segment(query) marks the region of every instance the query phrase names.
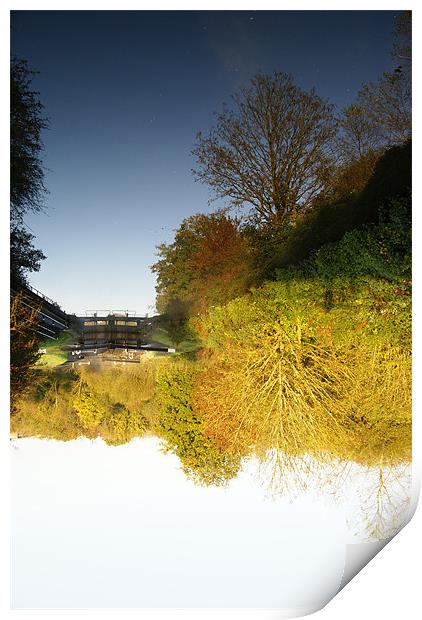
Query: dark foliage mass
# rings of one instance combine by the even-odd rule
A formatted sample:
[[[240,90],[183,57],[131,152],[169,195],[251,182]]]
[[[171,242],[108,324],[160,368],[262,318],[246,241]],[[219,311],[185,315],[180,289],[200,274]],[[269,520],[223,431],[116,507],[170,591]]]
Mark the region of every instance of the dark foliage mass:
[[[36,311],[30,310],[22,303],[22,297],[18,294],[13,298],[11,303],[10,330],[11,334],[10,353],[11,362],[10,366],[11,388],[11,395],[12,413],[14,410],[16,397],[23,392],[29,383],[30,379],[30,369],[40,357],[38,353],[38,342],[35,332],[35,327],[37,322]]]
[[[20,222],[27,211],[39,211],[42,207],[42,201],[45,193],[44,180],[44,172],[41,157],[41,153],[43,149],[42,136],[42,130],[48,128],[48,123],[43,114],[43,106],[39,99],[39,93],[32,90],[31,83],[36,73],[30,70],[26,61],[14,58],[11,64],[10,97],[11,110],[10,125],[11,202],[11,220]]]
[[[385,216],[385,205],[391,197],[408,197],[411,186],[411,142],[404,145],[392,147],[383,155],[377,163],[373,174],[364,188],[358,195],[342,202],[324,205],[316,208],[306,215],[285,235],[284,239],[276,238],[272,246],[265,248],[265,242],[261,248],[267,250],[267,273],[271,275],[271,269],[299,263],[325,244],[340,240],[346,232],[360,228],[365,225],[380,223],[381,218]],[[406,216],[410,219],[411,202],[407,201],[409,212]]]
[[[41,250],[34,247],[33,242],[34,237],[25,227],[13,226],[10,233],[10,273],[12,286],[26,281],[26,273],[29,271],[38,271],[45,256]]]
[[[42,131],[48,127],[48,121],[43,115],[43,106],[39,99],[39,94],[33,90],[31,84],[36,73],[30,70],[26,61],[14,57],[11,63],[10,86],[10,207],[11,229],[11,280],[14,285],[26,282],[26,274],[31,271],[39,271],[40,261],[45,258],[44,254],[33,246],[34,236],[27,231],[24,221],[24,215],[30,211],[41,211],[46,191],[44,184],[44,171],[41,155],[43,150]]]
[[[402,196],[408,193],[412,185],[412,143],[409,139],[405,144],[393,146],[387,150],[377,163],[374,172],[363,191],[359,201],[361,205],[366,204],[368,207],[366,214],[367,221],[379,221],[380,212],[379,208],[390,196]]]

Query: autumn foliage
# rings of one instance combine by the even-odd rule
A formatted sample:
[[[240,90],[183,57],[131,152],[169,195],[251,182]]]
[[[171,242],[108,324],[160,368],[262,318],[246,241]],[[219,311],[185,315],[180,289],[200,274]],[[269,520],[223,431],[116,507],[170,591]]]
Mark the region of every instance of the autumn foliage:
[[[10,331],[11,335],[10,348],[10,381],[12,408],[13,412],[15,397],[24,390],[30,381],[30,369],[40,357],[38,350],[38,341],[35,329],[38,322],[36,310],[29,309],[23,302],[21,293],[11,298],[10,317]]]
[[[220,305],[238,296],[247,290],[252,278],[250,270],[250,259],[247,241],[241,235],[239,231],[239,221],[226,217],[220,217],[212,221],[208,232],[200,238],[196,251],[192,257],[193,276],[191,285],[193,294],[192,313],[199,313],[214,305]]]
[[[247,240],[242,233],[239,220],[228,216],[222,211],[207,215],[199,214],[185,219],[177,231],[173,244],[163,244],[158,248],[159,259],[151,268],[157,275],[157,309],[164,314],[184,313],[186,318],[197,315],[214,305],[220,305],[247,291],[254,278],[252,266],[251,252]]]

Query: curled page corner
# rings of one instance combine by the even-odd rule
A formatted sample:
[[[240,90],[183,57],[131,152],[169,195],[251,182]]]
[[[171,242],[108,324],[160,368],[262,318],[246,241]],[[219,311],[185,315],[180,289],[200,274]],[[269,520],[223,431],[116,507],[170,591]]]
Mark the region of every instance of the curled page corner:
[[[412,482],[413,491],[411,494],[410,504],[406,515],[396,532],[392,535],[386,538],[374,541],[346,544],[345,557],[345,562],[343,574],[339,587],[336,593],[337,594],[399,533],[411,520],[418,504],[420,485],[419,481],[413,477]]]
[[[387,545],[394,536],[376,541],[349,544],[346,545],[345,556],[345,562],[343,574],[341,582],[336,594],[338,594],[363,568]]]

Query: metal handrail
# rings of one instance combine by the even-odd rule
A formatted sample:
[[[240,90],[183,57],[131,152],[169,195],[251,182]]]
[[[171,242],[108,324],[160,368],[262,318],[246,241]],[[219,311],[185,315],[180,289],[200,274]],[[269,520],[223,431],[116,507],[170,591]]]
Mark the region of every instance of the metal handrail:
[[[37,289],[31,285],[27,283],[26,288],[27,288],[38,295],[40,297],[51,304],[61,309],[59,305],[53,300]]]
[[[99,309],[94,310],[85,310],[85,317],[96,317],[115,316],[136,317],[136,310],[121,310]]]

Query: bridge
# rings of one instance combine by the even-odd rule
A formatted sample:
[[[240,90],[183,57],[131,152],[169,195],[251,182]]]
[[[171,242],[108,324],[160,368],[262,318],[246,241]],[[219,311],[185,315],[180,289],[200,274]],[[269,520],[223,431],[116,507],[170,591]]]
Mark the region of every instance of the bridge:
[[[35,312],[38,320],[36,327],[34,329],[38,336],[44,339],[56,339],[58,334],[62,331],[69,328],[70,324],[70,317],[60,307],[56,302],[28,284],[25,285],[16,283],[11,283],[11,297],[21,294],[22,304],[29,310]]]
[[[36,313],[38,321],[34,329],[40,340],[50,339],[55,341],[59,334],[65,330],[71,333],[71,339],[68,344],[62,346],[60,350],[67,350],[72,356],[71,361],[84,357],[85,353],[103,356],[104,352],[120,350],[126,351],[158,351],[172,353],[176,350],[151,341],[150,335],[160,316],[137,316],[135,311],[125,310],[97,310],[87,311],[85,316],[68,315],[56,302],[30,285],[11,286],[11,295],[22,294],[22,304]]]

